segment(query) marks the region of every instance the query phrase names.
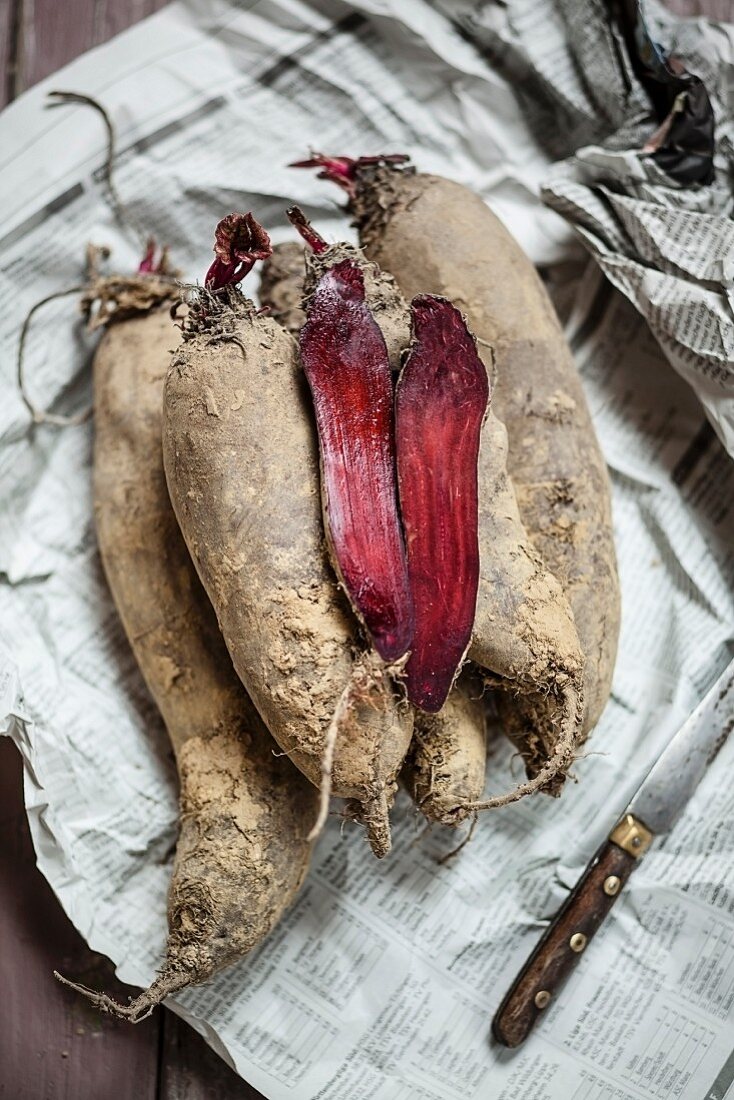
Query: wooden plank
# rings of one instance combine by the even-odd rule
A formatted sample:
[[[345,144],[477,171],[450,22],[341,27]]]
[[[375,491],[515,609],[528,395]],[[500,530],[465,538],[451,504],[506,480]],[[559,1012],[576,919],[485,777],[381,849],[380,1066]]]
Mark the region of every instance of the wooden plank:
[[[734,17],[734,7],[731,0],[663,0],[664,6],[677,15],[685,17],[703,16],[710,19],[720,21],[732,21]]]
[[[261,1094],[236,1075],[193,1029],[172,1013],[167,1011],[164,1016],[159,1100],[264,1100]]]
[[[170,0],[126,0],[125,4],[117,0],[96,0],[95,27],[95,45],[102,42],[165,6]]]
[[[153,1017],[136,1026],[101,1015],[79,995],[61,986],[52,976],[54,967],[94,988],[104,989],[123,1000],[136,992],[116,981],[110,961],[91,952],[68,920],[47,883],[37,869],[22,798],[20,755],[8,739],[0,736],[0,971],[2,987],[0,1006],[0,1096],[9,1100],[100,1100],[103,1096],[122,1100],[155,1100],[157,1093],[160,1019]]]
[[[14,0],[20,6],[17,92],[25,90],[87,50],[106,41],[115,34],[134,24],[144,17],[165,6],[167,0],[70,0],[62,3],[57,0]],[[3,0],[10,4],[13,0]]]
[[[14,55],[16,42],[15,21],[16,8],[20,0],[0,0],[0,109],[4,106],[14,97],[15,73]]]
[[[76,57],[94,44],[95,0],[75,0],[71,3],[59,3],[55,0],[21,0],[19,25],[18,70],[17,92],[23,91]]]

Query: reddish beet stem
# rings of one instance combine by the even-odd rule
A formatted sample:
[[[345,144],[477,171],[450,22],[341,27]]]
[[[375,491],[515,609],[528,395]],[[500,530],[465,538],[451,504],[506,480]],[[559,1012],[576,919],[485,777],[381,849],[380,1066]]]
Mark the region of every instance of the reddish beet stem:
[[[244,214],[232,213],[221,220],[216,227],[214,251],[216,257],[209,269],[205,278],[205,285],[208,290],[215,291],[229,285],[236,285],[247,275],[257,261],[266,259],[272,254],[272,248],[268,234],[250,212]]]
[[[355,196],[356,186],[355,182],[358,169],[363,166],[386,164],[402,165],[409,161],[410,157],[405,154],[391,154],[357,157],[330,157],[323,154],[313,153],[309,158],[289,164],[288,167],[303,168],[310,168],[317,167],[322,169],[318,174],[318,178],[326,179],[334,182],[345,190],[351,199]]]
[[[435,713],[442,708],[469,645],[475,616],[479,571],[477,471],[481,430],[490,396],[486,370],[460,312],[448,300],[425,294],[414,299],[411,306],[414,340],[399,380],[396,401],[396,429],[399,496],[408,554],[408,570],[415,611],[415,633],[406,672],[409,699],[424,711]]]
[[[320,254],[328,250],[329,246],[327,241],[320,235],[306,218],[304,213],[299,207],[294,205],[286,211],[287,216],[304,240],[315,254]]]
[[[372,636],[376,650],[385,661],[393,661],[403,655],[411,644],[414,623],[405,552],[397,508],[392,383],[386,343],[365,301],[364,279],[357,263],[344,259],[326,271],[316,286],[300,337],[301,361],[313,395],[322,464],[322,484],[326,524],[336,565],[350,598]]]
[[[155,271],[156,242],[154,237],[147,238],[145,253],[138,267],[138,273],[151,273]]]
[[[172,275],[169,266],[169,250],[167,245],[162,246],[158,254],[157,244],[155,238],[151,236],[147,239],[145,253],[141,261],[138,266],[138,274]]]

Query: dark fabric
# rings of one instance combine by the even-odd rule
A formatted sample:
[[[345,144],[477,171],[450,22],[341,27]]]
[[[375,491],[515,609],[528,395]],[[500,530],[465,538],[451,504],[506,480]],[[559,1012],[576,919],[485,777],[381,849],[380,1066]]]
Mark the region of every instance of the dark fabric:
[[[705,86],[700,78],[688,72],[676,58],[667,56],[661,46],[654,41],[645,23],[640,0],[622,0],[617,12],[634,71],[650,98],[660,125],[669,120],[669,125],[652,157],[659,166],[676,181],[684,185],[713,183],[714,178],[714,112]]]

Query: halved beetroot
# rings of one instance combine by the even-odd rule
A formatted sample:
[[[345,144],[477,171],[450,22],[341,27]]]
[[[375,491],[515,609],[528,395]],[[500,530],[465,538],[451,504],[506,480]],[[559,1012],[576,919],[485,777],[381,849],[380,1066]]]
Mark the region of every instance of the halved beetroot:
[[[364,279],[358,263],[348,258],[335,264],[322,275],[308,304],[306,322],[300,334],[301,361],[312,392],[320,445],[325,525],[334,563],[351,601],[371,635],[377,652],[388,662],[403,656],[412,642],[414,621],[406,558],[397,505],[392,378],[384,338],[365,301]]]
[[[407,550],[409,580],[414,603],[415,631],[406,673],[409,699],[422,710],[433,713],[441,709],[469,647],[475,615],[479,575],[478,506],[477,474],[481,431],[488,407],[490,391],[486,370],[462,315],[447,299],[425,294],[412,301],[413,342],[398,383],[396,402],[396,432],[399,497]]]

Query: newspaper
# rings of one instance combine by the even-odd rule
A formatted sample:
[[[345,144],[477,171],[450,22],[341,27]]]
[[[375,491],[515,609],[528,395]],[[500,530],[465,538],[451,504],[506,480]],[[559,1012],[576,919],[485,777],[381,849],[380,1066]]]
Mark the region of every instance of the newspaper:
[[[558,164],[544,174],[542,199],[569,220],[606,275],[638,308],[675,369],[694,386],[711,422],[730,453],[734,452],[734,236],[731,174],[734,163],[734,118],[729,97],[734,71],[731,26],[678,20],[653,3],[644,4],[651,44],[659,42],[705,82],[716,120],[715,179],[709,187],[685,188],[665,173],[651,156],[639,156],[656,129],[645,94],[626,57],[625,45],[609,20],[606,3],[557,0],[539,6],[536,0],[514,0],[508,5],[452,3],[443,5],[463,34],[519,88],[532,127]]]
[[[582,167],[602,160],[542,140],[538,119],[557,116],[556,133],[579,102],[577,136],[603,148],[578,57],[572,65],[550,2],[533,25],[527,5],[511,0],[494,28],[495,6],[377,0],[228,4],[203,1],[173,5],[33,90],[0,115],[0,271],[3,404],[0,408],[0,731],[13,737],[24,757],[26,803],[39,866],[89,946],[112,957],[123,981],[147,986],[163,958],[166,892],[175,840],[176,781],[165,734],[133,661],[104,582],[93,532],[90,479],[92,427],[31,426],[13,381],[20,320],[36,300],[80,282],[85,242],[109,245],[118,271],[137,263],[141,235],[154,231],[191,280],[206,271],[215,220],[231,209],[253,209],[279,240],[290,234],[282,211],[295,197],[327,236],[342,237],[349,231],[328,185],[284,167],[311,147],[339,153],[408,151],[420,167],[459,179],[479,190],[545,272],[566,326],[611,474],[624,619],[612,698],[561,800],[534,798],[482,818],[471,842],[444,864],[458,837],[437,827],[426,834],[403,795],[394,814],[394,851],[385,862],[374,861],[359,830],[330,821],[303,892],[285,919],[258,952],[209,983],[169,1001],[244,1078],[271,1100],[464,1100],[631,1100],[724,1098],[734,1077],[734,788],[734,738],[726,743],[673,833],[653,846],[602,929],[524,1047],[510,1054],[490,1042],[489,1021],[509,983],[653,761],[718,676],[734,677],[734,467],[711,422],[731,449],[723,391],[713,394],[705,364],[732,325],[720,267],[706,270],[690,237],[690,264],[673,271],[662,259],[678,238],[672,206],[622,221],[624,204],[605,204],[607,219],[572,215],[568,187],[582,211],[599,191],[593,172],[580,183]],[[35,399],[63,414],[89,403],[92,341],[83,333],[72,296],[49,302],[37,316],[27,339],[27,369]],[[633,221],[656,247],[664,294],[673,278],[692,290],[686,365],[649,312],[652,259],[641,273],[633,256],[641,240]],[[87,92],[106,103],[118,132],[117,183],[133,232],[120,227],[110,210],[103,177],[104,135],[98,116],[81,108],[44,108],[51,87]],[[679,33],[712,74],[731,56],[734,31],[696,21]],[[511,749],[499,738],[491,744],[487,790],[498,792],[519,778]],[[613,67],[606,73],[606,129],[623,126]],[[534,116],[532,73],[559,92]],[[568,223],[538,198],[542,188],[582,232],[591,259]],[[525,66],[522,83],[504,71],[496,56]],[[704,307],[719,319],[718,334],[694,320]],[[721,133],[731,124],[731,102],[718,99]],[[482,48],[479,33],[501,35],[502,51]]]

